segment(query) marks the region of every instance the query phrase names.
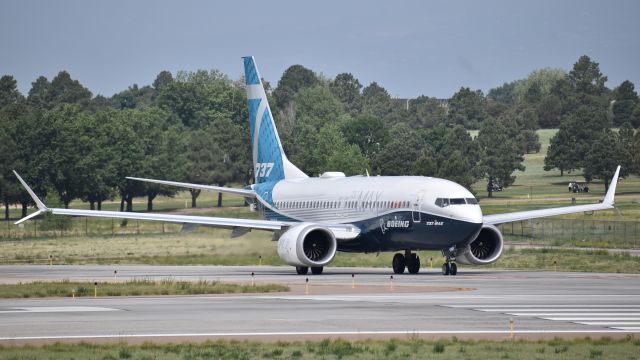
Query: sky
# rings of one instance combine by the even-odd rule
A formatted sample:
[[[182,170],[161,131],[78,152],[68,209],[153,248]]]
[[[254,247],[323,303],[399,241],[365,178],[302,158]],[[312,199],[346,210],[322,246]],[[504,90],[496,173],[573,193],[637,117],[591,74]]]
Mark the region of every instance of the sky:
[[[394,97],[409,98],[421,95],[448,98],[463,86],[486,91],[507,82],[524,78],[533,70],[548,67],[569,70],[581,55],[587,55],[600,64],[600,69],[609,79],[606,86],[613,88],[625,80],[640,84],[640,1],[548,0],[524,1],[356,1],[336,0],[310,1],[254,1],[80,0],[0,0],[0,75],[9,74],[16,78],[21,92],[26,95],[37,76],[44,75],[50,80],[61,70],[67,71],[95,94],[110,96],[134,84],[150,85],[160,71],[218,69],[234,80],[243,75],[241,56],[254,55],[262,77],[275,86],[288,66],[300,64],[328,77],[349,71],[365,86],[375,80]]]

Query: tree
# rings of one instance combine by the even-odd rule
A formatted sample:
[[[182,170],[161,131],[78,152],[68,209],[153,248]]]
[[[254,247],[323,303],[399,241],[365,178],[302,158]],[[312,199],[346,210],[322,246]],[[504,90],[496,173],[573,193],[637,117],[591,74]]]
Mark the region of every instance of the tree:
[[[537,108],[538,122],[539,127],[545,129],[555,128],[559,127],[562,115],[562,105],[561,100],[557,97],[553,95],[546,95],[540,102]]]
[[[56,191],[65,208],[67,208],[72,200],[81,196],[82,190],[82,184],[80,174],[85,174],[91,170],[81,166],[86,163],[82,161],[90,145],[90,135],[82,134],[79,130],[83,123],[89,123],[88,114],[82,111],[78,106],[66,104],[43,114],[42,125],[50,128],[50,137],[46,139],[51,144],[44,149],[42,155],[49,161],[46,165],[48,169],[49,182]]]
[[[362,86],[358,80],[350,73],[342,73],[337,75],[335,79],[330,84],[329,88],[334,96],[343,104],[348,113],[352,115],[358,114],[362,108],[362,96],[360,92],[362,88]]]
[[[424,170],[424,159],[420,160],[427,146],[423,138],[412,129],[404,124],[397,124],[390,130],[390,139],[382,150],[377,155],[374,162],[374,172],[381,175],[393,176],[400,175],[418,175],[417,170]],[[421,161],[418,168],[414,166],[417,160]]]
[[[627,80],[619,85],[613,92],[613,104],[612,108],[613,114],[613,122],[614,126],[619,126],[625,123],[628,123],[637,127],[640,125],[640,119],[636,118],[634,111],[640,102],[637,94],[634,88],[634,84]]]
[[[348,143],[357,145],[369,162],[372,162],[387,142],[389,138],[389,131],[386,124],[378,117],[368,114],[363,114],[353,118],[349,118],[342,122],[340,128]]]
[[[591,148],[593,143],[600,133],[610,128],[611,120],[608,112],[606,109],[583,106],[563,121],[557,133],[552,137],[545,160],[545,172],[557,167],[561,172],[561,177],[566,171],[570,172],[585,166],[585,157]]]
[[[515,104],[517,99],[516,88],[516,82],[505,83],[498,87],[492,89],[487,93],[487,98],[492,100],[498,102],[511,106]]]
[[[425,143],[429,146],[431,150],[426,152],[431,154],[434,158],[437,170],[433,173],[423,172],[417,173],[421,175],[436,176],[454,181],[466,187],[471,191],[472,185],[478,178],[478,173],[477,166],[480,159],[478,143],[472,139],[468,131],[460,125],[450,127],[443,125],[439,125],[422,133]]]
[[[517,143],[521,144],[523,153],[528,154],[537,153],[540,151],[541,147],[538,134],[533,130],[521,130],[517,137]]]
[[[622,165],[620,176],[625,178],[629,171],[629,163],[628,158],[625,158],[625,151],[620,137],[609,129],[599,134],[587,154],[584,169],[584,176],[587,181],[594,179],[603,179],[605,187],[605,192],[608,190],[610,182],[616,170],[616,165]]]
[[[341,171],[348,175],[362,174],[369,169],[369,164],[367,159],[362,153],[359,147],[351,143],[350,145],[337,124],[328,123],[318,130],[311,125],[304,123],[299,128],[298,136],[296,136],[294,147],[305,150],[295,152],[291,158],[292,162],[299,166],[304,172],[312,176],[316,176],[328,171]]]
[[[13,117],[14,112],[6,107],[11,107],[11,105],[0,108],[0,199],[5,208],[4,216],[7,221],[9,218],[9,207],[16,198],[20,190],[16,183],[12,170],[16,169],[21,170],[23,166],[22,160],[17,151],[18,147],[14,140],[15,129],[18,125]]]
[[[153,88],[157,91],[160,91],[167,86],[171,84],[174,80],[172,75],[171,72],[164,70],[159,73],[156,78],[152,84]]]
[[[303,121],[319,129],[328,123],[337,123],[340,117],[344,112],[342,105],[326,87],[319,85],[301,90],[294,96],[293,101],[297,117],[299,121]]]
[[[28,94],[27,99],[27,103],[31,106],[36,109],[50,109],[49,100],[49,89],[51,85],[46,77],[40,75],[33,83],[32,81],[32,86]]]
[[[640,131],[636,131],[636,132],[633,138],[632,144],[629,148],[631,166],[630,167],[630,172],[640,176]]]
[[[14,104],[22,101],[23,97],[22,96],[17,88],[17,81],[12,77],[14,76],[7,75],[0,77],[0,109],[10,104]]]
[[[101,111],[90,116],[81,117],[77,126],[79,141],[82,147],[83,156],[78,160],[78,167],[85,170],[74,175],[80,179],[81,186],[80,195],[81,200],[89,203],[91,210],[101,210],[103,201],[113,198],[118,179],[116,178],[118,149],[114,146],[113,139],[117,129],[112,118],[115,114],[113,110],[108,111]]]
[[[275,89],[273,92],[276,108],[283,109],[287,103],[289,103],[299,91],[317,85],[319,81],[314,72],[300,65],[293,65],[284,72]]]
[[[398,123],[398,119],[393,117],[394,107],[391,97],[386,90],[375,82],[373,82],[362,90],[363,99],[363,108],[362,113],[367,113],[381,118],[390,126]],[[406,120],[405,116],[402,120]]]
[[[599,64],[593,61],[587,56],[583,54],[574,65],[572,69],[567,76],[568,81],[578,94],[583,95],[599,96],[604,94],[606,90],[605,83],[607,81],[607,77],[600,73]]]
[[[137,108],[142,109],[152,107],[155,96],[155,89],[150,86],[146,86],[139,88],[137,84],[133,84],[128,89],[113,95],[113,101],[119,109],[132,109]]]
[[[484,121],[486,117],[485,108],[485,98],[481,90],[473,91],[469,88],[462,87],[457,93],[455,93],[449,101],[449,122],[453,124],[463,125],[466,129],[477,129]]]
[[[431,128],[437,125],[446,123],[447,116],[446,115],[446,110],[436,98],[432,98],[425,96],[420,96],[409,102],[409,112],[414,118],[412,126],[419,128]]]
[[[49,108],[53,106],[64,104],[77,104],[84,107],[88,105],[92,97],[92,93],[77,80],[73,80],[68,72],[62,71],[53,79],[48,87],[48,89],[46,97]]]
[[[521,145],[516,140],[516,135],[519,131],[516,122],[508,118],[490,118],[483,123],[478,135],[477,140],[481,151],[481,155],[479,167],[484,177],[488,179],[488,183],[491,184],[497,181],[504,187],[508,187],[515,181],[515,177],[511,174],[516,170],[524,171],[525,167],[522,163],[524,159]],[[492,186],[487,186],[488,196],[492,198]]]
[[[157,97],[157,103],[160,108],[170,112],[181,121],[184,126],[191,129],[198,129],[206,127],[212,120],[220,117],[233,118],[240,110],[239,103],[233,100],[237,93],[232,91],[235,87],[232,81],[218,70],[207,71],[199,70],[195,72],[178,72],[174,80],[160,87]],[[246,109],[246,104],[241,107]]]

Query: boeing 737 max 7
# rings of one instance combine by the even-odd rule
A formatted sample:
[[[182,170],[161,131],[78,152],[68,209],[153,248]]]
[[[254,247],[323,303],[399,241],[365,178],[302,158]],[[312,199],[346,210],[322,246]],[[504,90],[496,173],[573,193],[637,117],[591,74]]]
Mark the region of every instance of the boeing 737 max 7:
[[[491,264],[501,256],[503,249],[503,236],[495,225],[508,222],[595,210],[613,209],[615,190],[620,169],[619,165],[607,193],[601,203],[484,216],[476,199],[466,188],[452,181],[430,177],[408,176],[346,176],[339,172],[327,172],[318,177],[309,177],[289,161],[282,147],[262,83],[253,58],[244,56],[244,66],[249,115],[255,183],[246,189],[239,189],[150,179],[130,178],[160,184],[238,194],[250,199],[264,215],[264,220],[239,219],[212,217],[49,208],[40,200],[16,172],[17,177],[36,203],[38,211],[18,221],[23,222],[45,212],[62,215],[152,220],[188,224],[195,224],[232,229],[232,236],[239,236],[253,229],[272,231],[277,244],[277,253],[284,262],[295,267],[299,274],[306,274],[310,267],[314,274],[319,274],[333,259],[337,251],[352,252],[375,252],[400,251],[393,258],[392,266],[395,273],[417,273],[420,268],[420,260],[415,251],[424,250],[440,250],[446,259],[442,267],[443,275],[454,275],[458,272],[456,262],[468,264]]]

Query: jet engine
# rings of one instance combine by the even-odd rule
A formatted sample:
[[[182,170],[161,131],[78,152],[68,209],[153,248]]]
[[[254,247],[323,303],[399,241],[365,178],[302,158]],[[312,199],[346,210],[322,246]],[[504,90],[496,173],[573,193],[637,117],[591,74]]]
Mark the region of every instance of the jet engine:
[[[285,263],[295,266],[317,267],[321,267],[331,262],[336,253],[337,247],[337,242],[335,236],[332,231],[325,227],[320,226],[316,224],[302,223],[291,228],[282,234],[278,241],[278,254]]]
[[[475,240],[474,240],[463,248],[457,249],[456,261],[460,263],[478,265],[485,265],[490,264],[498,260],[502,253],[504,241],[501,232],[494,225],[484,224]]]

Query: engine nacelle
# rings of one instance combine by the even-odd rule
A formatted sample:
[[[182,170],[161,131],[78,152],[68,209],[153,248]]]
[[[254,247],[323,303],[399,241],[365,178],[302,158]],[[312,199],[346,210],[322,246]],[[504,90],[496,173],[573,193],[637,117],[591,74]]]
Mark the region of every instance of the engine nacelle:
[[[484,224],[477,237],[469,244],[465,247],[457,250],[456,261],[464,264],[483,265],[490,264],[498,260],[502,253],[504,241],[501,232],[494,225]]]
[[[332,231],[316,224],[302,223],[291,228],[281,235],[278,241],[278,254],[285,263],[295,266],[322,267],[332,261],[336,253],[337,247],[337,241]]]

